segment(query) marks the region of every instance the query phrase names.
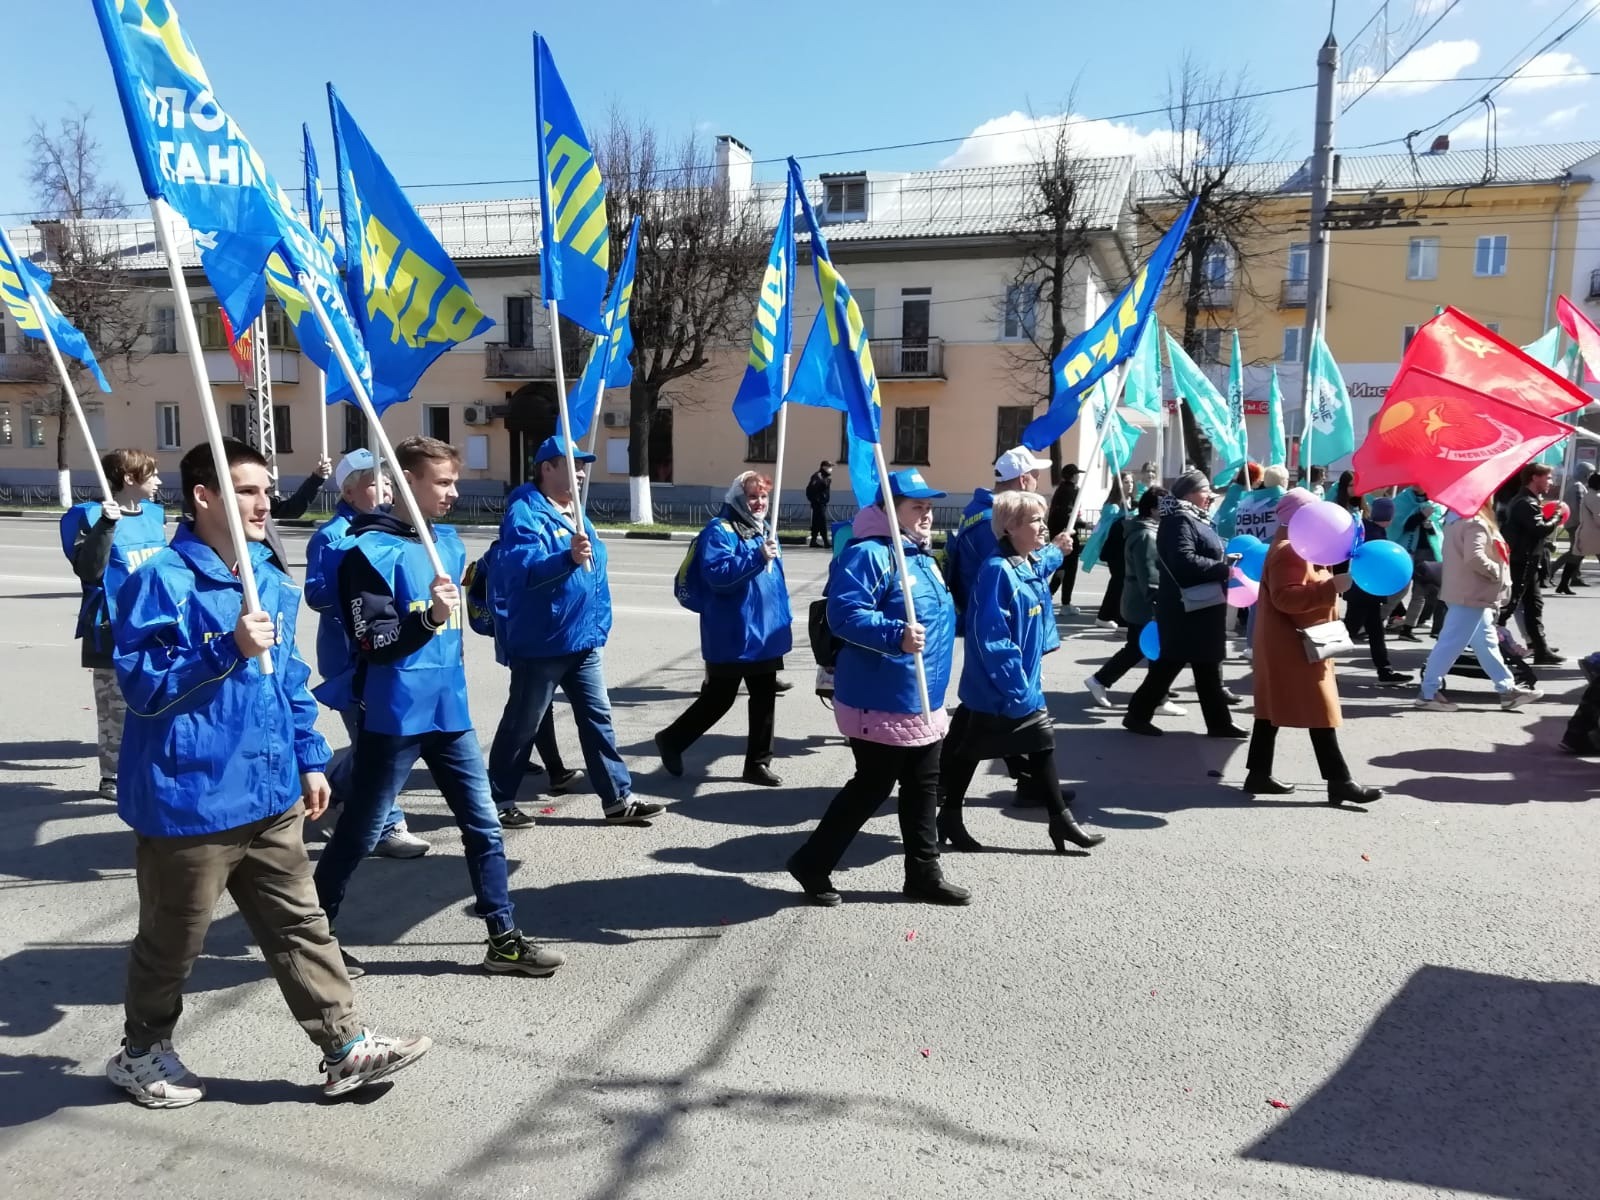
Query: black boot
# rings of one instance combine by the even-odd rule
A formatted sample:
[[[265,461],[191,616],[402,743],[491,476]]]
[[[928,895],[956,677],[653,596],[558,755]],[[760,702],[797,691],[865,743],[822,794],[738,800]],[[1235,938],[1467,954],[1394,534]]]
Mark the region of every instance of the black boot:
[[[1294,793],[1296,789],[1295,785],[1282,782],[1265,773],[1250,772],[1245,779],[1242,790],[1248,795],[1285,795]]]
[[[1063,812],[1052,817],[1047,831],[1057,854],[1066,854],[1066,843],[1085,849],[1090,849],[1103,843],[1106,839],[1105,835],[1088,833],[1078,825],[1070,812]]]
[[[903,892],[907,898],[947,906],[963,906],[970,903],[971,895],[969,890],[949,883],[943,879],[938,863],[921,864],[914,866],[908,863]]]
[[[743,782],[763,786],[772,787],[779,786],[782,781],[765,763],[746,763],[742,775]]]
[[[937,821],[938,842],[941,847],[948,846],[954,851],[973,852],[984,850],[984,846],[965,829],[963,817],[963,806],[961,802],[946,800],[939,811]]]
[[[1360,785],[1349,779],[1341,781],[1330,782],[1328,786],[1328,804],[1338,806],[1346,803],[1359,804],[1368,804],[1381,798],[1383,794],[1380,789]]]
[[[786,868],[799,885],[811,903],[818,906],[827,907],[837,906],[842,903],[842,896],[835,890],[829,875],[808,869],[800,860],[800,855],[797,851],[786,863]]]

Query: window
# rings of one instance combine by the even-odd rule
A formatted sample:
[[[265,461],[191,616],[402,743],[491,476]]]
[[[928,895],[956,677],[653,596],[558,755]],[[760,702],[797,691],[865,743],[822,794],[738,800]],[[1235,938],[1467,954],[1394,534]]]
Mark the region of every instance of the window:
[[[856,300],[861,313],[865,335],[869,340],[874,337],[875,323],[875,289],[871,288],[852,289],[852,294]]]
[[[926,407],[897,408],[894,414],[894,463],[909,465],[927,465],[929,461],[929,419],[930,409]]]
[[[275,296],[268,295],[264,309],[267,327],[267,342],[269,349],[278,349],[298,352],[299,344],[293,326]]]
[[[1494,235],[1477,238],[1476,243],[1475,266],[1475,275],[1482,277],[1495,277],[1502,276],[1506,273],[1508,240],[1506,235]]]
[[[1291,326],[1285,328],[1283,332],[1283,344],[1281,360],[1286,363],[1298,363],[1303,361],[1302,349],[1304,332],[1303,327]]]
[[[903,347],[926,347],[929,343],[931,324],[931,287],[926,287],[902,288],[902,319],[901,338]]]
[[[228,343],[223,331],[219,303],[214,300],[196,301],[193,306],[202,350],[225,350],[229,348]]]
[[[1484,322],[1484,327],[1490,331],[1497,334],[1500,332],[1500,322]]]
[[[1407,280],[1433,280],[1437,279],[1439,241],[1437,237],[1410,238],[1408,251]]]
[[[273,427],[275,451],[280,454],[293,453],[293,448],[291,411],[288,405],[273,405]]]
[[[7,326],[4,319],[0,317],[0,355],[7,353]]]
[[[234,440],[254,445],[255,438],[251,435],[249,413],[249,405],[241,403],[228,404],[228,414],[229,436]]]
[[[830,221],[863,221],[867,219],[867,182],[864,174],[846,177],[824,178],[824,200],[823,211],[824,219]]]
[[[1296,243],[1289,247],[1287,279],[1292,282],[1305,283],[1309,277],[1309,243]]]
[[[777,423],[775,421],[767,427],[754,435],[748,435],[745,461],[751,463],[775,463],[777,455]]]
[[[1402,339],[1402,355],[1406,351],[1418,332],[1419,325],[1408,324],[1403,326]]]
[[[10,405],[0,405],[0,446],[9,446],[13,444],[13,436],[12,410]]]
[[[367,446],[367,427],[362,411],[356,406],[348,404],[341,404],[337,406],[344,413],[342,444],[342,452],[347,453]]]
[[[431,437],[446,443],[450,443],[450,407],[443,405],[425,405],[422,410],[424,436]]]
[[[1196,330],[1196,360],[1201,363],[1215,364],[1223,362],[1223,331],[1219,329]]]
[[[1034,417],[1035,413],[1032,406],[1002,406],[997,409],[997,428],[996,459],[1004,452],[1021,444],[1023,432]]]
[[[193,306],[202,350],[229,350],[218,301],[210,299],[195,302]],[[299,343],[286,313],[276,299],[269,296],[263,310],[266,321],[268,349],[299,351]],[[175,320],[172,324],[172,350],[159,349],[159,314],[151,337],[157,341],[154,353],[177,353]],[[235,329],[236,336],[245,331]]]
[[[151,333],[151,352],[157,354],[177,354],[177,337],[175,311],[172,305],[158,305],[152,310]]]
[[[27,445],[31,448],[40,448],[45,445],[44,416],[30,414],[27,418]]]
[[[1030,283],[1008,285],[1006,292],[1002,336],[1006,340],[1032,339],[1036,331],[1036,314],[1039,295],[1038,285]]]
[[[532,318],[533,304],[531,296],[514,295],[506,297],[506,323],[505,327],[506,345],[515,348],[527,348],[532,346]]]
[[[157,450],[177,450],[182,448],[180,417],[180,409],[178,404],[159,404],[156,411],[158,423],[157,434]]]
[[[1230,274],[1228,252],[1226,247],[1215,247],[1208,251],[1202,262],[1202,276],[1208,288],[1219,290],[1227,288]]]

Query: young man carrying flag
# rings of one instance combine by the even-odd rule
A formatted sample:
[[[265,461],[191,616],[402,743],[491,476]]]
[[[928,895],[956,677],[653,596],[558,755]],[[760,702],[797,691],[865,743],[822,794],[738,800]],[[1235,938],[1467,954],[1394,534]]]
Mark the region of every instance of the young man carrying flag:
[[[315,728],[317,705],[307,689],[309,669],[294,650],[300,590],[271,563],[264,541],[270,506],[266,462],[254,449],[228,440],[223,443],[233,490],[223,491],[210,444],[194,447],[181,461],[182,486],[194,516],[179,527],[169,548],[152,557],[121,587],[116,606],[117,675],[129,708],[121,754],[119,814],[135,832],[140,918],[126,981],[124,1048],[107,1063],[107,1078],[146,1107],[183,1107],[202,1099],[205,1086],[181,1062],[170,1039],[182,1009],[182,994],[223,890],[229,891],[261,949],[287,1003],[309,1038],[323,1051],[324,1094],[338,1096],[389,1075],[418,1060],[432,1046],[429,1038],[391,1039],[375,1035],[357,1019],[349,978],[315,892],[302,834],[304,819],[320,815],[328,802],[327,745]],[[260,611],[246,612],[225,508],[235,495],[259,589]],[[262,655],[270,655],[273,673],[261,672]]]
[[[377,846],[395,799],[419,756],[427,765],[460,827],[478,915],[486,921],[490,938],[483,966],[491,973],[549,976],[565,961],[563,956],[530,943],[516,926],[501,833],[467,700],[458,582],[465,568],[465,550],[453,527],[433,523],[447,516],[456,499],[461,457],[455,447],[430,437],[411,437],[395,447],[396,458],[426,520],[448,574],[436,576],[417,529],[383,509],[353,519],[348,535],[323,556],[324,568],[337,577],[341,607],[358,659],[347,674],[351,693],[362,708],[351,770],[352,783],[341,816],[314,873],[317,893],[331,923],[336,917],[355,869]]]

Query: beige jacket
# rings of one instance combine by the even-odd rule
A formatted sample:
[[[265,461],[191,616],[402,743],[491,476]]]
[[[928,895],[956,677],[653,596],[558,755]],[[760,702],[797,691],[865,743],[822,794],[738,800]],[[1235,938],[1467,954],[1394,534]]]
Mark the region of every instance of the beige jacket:
[[[1480,514],[1451,523],[1444,532],[1443,547],[1442,579],[1439,596],[1447,605],[1482,609],[1497,607],[1510,597],[1511,579],[1506,546]]]

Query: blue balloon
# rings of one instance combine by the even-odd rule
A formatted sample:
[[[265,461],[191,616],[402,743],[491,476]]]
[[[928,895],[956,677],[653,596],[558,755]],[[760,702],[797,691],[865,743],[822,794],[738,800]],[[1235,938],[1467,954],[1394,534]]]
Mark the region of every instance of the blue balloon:
[[[1157,661],[1160,656],[1160,643],[1158,626],[1154,620],[1145,625],[1140,634],[1138,646],[1141,652],[1146,659],[1152,662]]]
[[[1266,544],[1258,540],[1256,546],[1249,548],[1242,553],[1242,557],[1237,566],[1247,577],[1255,581],[1260,581],[1269,548]]]
[[[1226,547],[1227,553],[1237,553],[1243,555],[1255,548],[1265,544],[1259,538],[1249,534],[1238,534],[1229,540]]]
[[[1350,563],[1350,575],[1356,586],[1371,596],[1388,597],[1401,592],[1413,576],[1413,562],[1406,550],[1397,543],[1385,540],[1364,543],[1355,550]]]

